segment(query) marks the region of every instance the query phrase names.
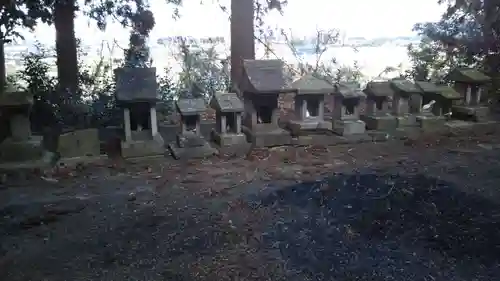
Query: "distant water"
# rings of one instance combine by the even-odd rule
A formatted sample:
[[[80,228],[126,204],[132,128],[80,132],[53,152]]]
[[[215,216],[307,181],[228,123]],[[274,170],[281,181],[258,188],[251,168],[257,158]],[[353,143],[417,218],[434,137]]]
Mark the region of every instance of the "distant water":
[[[410,65],[406,47],[394,45],[385,45],[378,47],[359,47],[356,49],[349,47],[331,46],[321,57],[321,61],[326,64],[331,64],[334,58],[337,66],[349,66],[353,67],[355,62],[367,79],[372,79],[380,75],[381,72],[389,66],[403,70],[409,69]],[[159,45],[150,48],[154,66],[157,67],[159,72],[166,68],[170,68],[171,73],[177,73],[182,70],[182,66],[178,56],[175,47],[171,47]],[[298,59],[287,45],[281,44],[276,44],[272,46],[273,50],[273,54],[268,54],[268,58],[273,59],[277,57],[284,60],[287,64],[297,64],[300,62],[305,62],[316,65],[317,57],[314,53],[314,46],[307,46],[300,48]],[[31,51],[35,51],[34,48],[26,46],[11,46],[6,48],[7,58],[7,63],[10,71],[21,68],[20,61],[21,55]],[[99,58],[100,50],[89,50],[87,57],[85,59],[86,63],[93,65]],[[111,53],[104,49],[102,55],[111,58],[123,58],[123,52],[120,48],[116,48]],[[219,58],[223,59],[228,57],[230,52],[227,46],[220,45],[215,48]],[[256,56],[258,59],[265,58],[265,51],[257,45]],[[387,74],[385,78],[388,78],[399,75],[395,72]],[[49,58],[50,63],[55,63],[55,58]],[[53,69],[55,75],[55,66]]]
[[[333,64],[335,58],[336,66],[348,66],[353,67],[356,63],[366,77],[370,79],[377,77],[388,67],[404,70],[408,69],[410,65],[406,47],[393,45],[387,45],[379,47],[362,47],[355,49],[351,47],[334,47],[330,48],[321,56],[320,61],[326,64]],[[318,58],[314,53],[314,48],[306,48],[306,52],[299,52],[299,57],[297,58],[288,46],[282,45],[273,45],[274,54],[269,54],[268,58],[273,59],[277,56],[289,64],[297,64],[300,62],[305,62],[315,65]],[[181,65],[179,61],[176,61],[175,57],[166,55],[165,49],[153,49],[152,54],[154,58],[154,63],[157,68],[171,67],[173,72],[181,71]],[[227,57],[229,53],[228,49],[223,47],[217,50],[221,58]],[[265,58],[265,51],[261,48],[257,48],[256,58]],[[397,72],[387,74],[388,77],[398,76]]]

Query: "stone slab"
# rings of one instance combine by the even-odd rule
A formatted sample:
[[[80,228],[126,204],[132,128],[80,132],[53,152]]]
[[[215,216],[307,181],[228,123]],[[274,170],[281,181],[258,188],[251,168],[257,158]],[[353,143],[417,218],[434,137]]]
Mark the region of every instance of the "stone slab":
[[[301,146],[307,146],[314,145],[325,146],[334,145],[338,144],[339,141],[338,136],[332,135],[331,135],[309,134],[311,135],[300,135],[292,138],[292,145]]]
[[[388,131],[393,130],[398,127],[397,126],[397,121],[395,117],[393,116],[379,116],[361,115],[361,120],[365,122],[367,130],[371,130]]]
[[[310,131],[311,130],[332,130],[332,123],[327,121],[307,120],[303,121],[295,120],[291,120],[287,123],[286,127],[294,137],[300,134],[300,131],[306,130]]]
[[[177,160],[182,159],[188,159],[205,158],[213,156],[219,152],[214,148],[207,142],[202,146],[192,147],[186,147],[184,148],[178,147],[176,142],[171,142],[168,146],[170,152],[173,158]]]
[[[341,136],[351,135],[364,134],[366,130],[366,123],[360,120],[334,120],[332,121],[333,127],[332,131]]]
[[[58,143],[57,150],[60,154],[61,158],[69,158],[85,156],[96,156],[100,155],[100,142],[98,133],[98,129],[92,128],[88,129],[78,130],[62,134],[59,137]]]
[[[42,158],[44,149],[43,148],[43,138],[40,136],[32,136],[29,140],[25,141],[16,141],[10,138],[5,139],[0,145],[0,162],[19,162],[37,160]]]
[[[336,136],[334,137],[336,141],[336,145],[349,144],[355,144],[360,143],[373,142],[373,136],[367,133],[362,133],[364,134],[355,134],[340,136]]]
[[[154,138],[145,140],[122,141],[121,146],[121,154],[123,158],[139,157],[159,155],[164,155],[166,151],[165,146],[163,139],[159,133]]]
[[[397,128],[412,127],[418,126],[417,119],[417,115],[412,114],[408,114],[406,115],[400,116],[396,116]]]
[[[279,128],[273,130],[259,131],[254,132],[246,127],[242,127],[242,132],[247,136],[247,141],[253,144],[256,148],[264,147],[268,147],[288,145],[292,144],[292,137],[289,132],[283,129]]]
[[[203,137],[200,137],[200,136],[190,132],[187,132],[183,134],[178,134],[176,137],[177,142],[177,146],[181,148],[190,147],[196,147],[205,145],[206,141]]]
[[[453,106],[452,111],[457,114],[455,114],[455,116],[466,115],[471,117],[473,121],[478,122],[485,122],[489,120],[490,110],[490,108],[486,106],[470,106],[456,105],[458,106]]]
[[[28,140],[31,136],[31,126],[30,121],[28,116],[20,114],[18,114],[10,117],[10,125],[12,137],[14,140],[19,141]]]
[[[210,145],[218,151],[218,155],[224,157],[243,157],[247,155],[249,155],[248,154],[252,148],[252,144],[245,141],[245,143],[240,144],[236,144],[229,146],[219,146],[217,143],[213,142]]]
[[[214,130],[211,133],[211,140],[219,146],[224,147],[232,146],[237,145],[245,145],[248,143],[247,140],[246,135],[242,133],[238,134],[228,133],[224,134],[220,134],[220,133]]]
[[[445,118],[441,116],[417,116],[416,120],[418,125],[423,131],[428,132],[434,132],[445,131],[445,127],[444,126],[446,122]]]
[[[447,132],[453,135],[467,134],[476,133],[484,134],[488,134],[496,132],[498,126],[498,122],[493,121],[481,122],[466,121],[458,120],[453,120],[445,123],[445,127],[447,130]]]

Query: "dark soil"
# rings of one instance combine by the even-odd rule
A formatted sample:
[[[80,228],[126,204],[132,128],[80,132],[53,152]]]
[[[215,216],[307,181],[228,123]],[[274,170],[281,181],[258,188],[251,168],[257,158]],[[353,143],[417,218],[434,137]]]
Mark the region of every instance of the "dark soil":
[[[86,168],[59,176],[59,182],[53,183],[27,177],[9,181],[0,188],[0,275],[3,280],[333,280],[500,280],[500,193],[498,182],[500,175],[500,135],[482,137],[383,143],[323,148],[282,148],[258,152],[245,159],[215,159],[211,161],[175,162],[163,159],[147,160],[133,164],[117,164]]]

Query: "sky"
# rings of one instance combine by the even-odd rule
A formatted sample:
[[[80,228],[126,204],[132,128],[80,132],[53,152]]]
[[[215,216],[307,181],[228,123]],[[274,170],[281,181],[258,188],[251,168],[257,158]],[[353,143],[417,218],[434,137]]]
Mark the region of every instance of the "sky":
[[[282,15],[274,11],[266,18],[266,22],[269,26],[291,30],[294,35],[302,36],[314,34],[317,29],[339,29],[349,37],[364,37],[368,38],[404,36],[412,35],[412,26],[417,22],[438,21],[445,8],[437,4],[437,0],[332,0],[290,0]],[[164,0],[150,0],[151,8],[155,15],[156,25],[150,37],[155,38],[174,36],[184,36],[203,37],[222,36],[229,37],[229,25],[228,14],[222,12],[216,0],[203,0],[204,4],[200,4],[200,0],[184,0],[185,4],[180,9],[181,18],[176,20],[172,18],[173,6]],[[100,32],[95,25],[83,16],[79,15],[76,21],[76,30],[77,36],[85,41],[101,41],[105,39],[116,39],[120,41],[126,41],[129,35],[119,24],[110,24],[105,33]],[[27,36],[45,42],[54,42],[55,38],[54,28],[40,24],[35,33]],[[230,0],[218,0],[223,5],[229,7]]]

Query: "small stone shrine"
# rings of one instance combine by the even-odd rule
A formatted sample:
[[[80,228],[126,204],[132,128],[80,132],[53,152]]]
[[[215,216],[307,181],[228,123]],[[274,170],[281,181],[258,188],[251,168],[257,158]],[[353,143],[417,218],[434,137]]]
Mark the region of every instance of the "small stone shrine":
[[[360,90],[358,85],[354,84],[343,83],[335,85],[334,98],[333,121],[333,131],[338,134],[343,136],[364,134],[366,125],[360,118],[359,107],[362,99],[363,99],[367,96]]]
[[[209,105],[216,111],[216,127],[212,132],[212,139],[223,151],[220,152],[228,152],[235,153],[239,152],[246,153],[249,146],[246,137],[241,131],[242,125],[242,115],[244,111],[244,105],[236,93],[224,93],[218,92],[213,95]]]
[[[366,127],[368,130],[389,131],[396,129],[397,125],[397,120],[394,115],[391,114],[389,103],[394,94],[394,92],[389,81],[370,81],[367,85],[363,92],[366,94],[366,108],[364,113],[360,118],[366,123]]]
[[[5,121],[5,125],[2,124],[3,141],[0,144],[0,162],[8,163],[13,162],[23,162],[41,160],[43,155],[43,137],[39,136],[33,136],[31,132],[31,124],[29,118],[30,109],[33,103],[33,97],[30,93],[9,91],[1,94],[0,99],[0,118]]]
[[[488,84],[492,79],[476,69],[466,68],[459,68],[452,71],[447,75],[447,79],[454,82],[454,89],[462,96],[463,104],[453,106],[453,111],[460,119],[471,119],[477,122],[481,122],[488,121],[489,113],[489,106],[482,104],[482,95],[484,90],[484,86]]]
[[[217,152],[204,138],[201,133],[201,128],[200,124],[201,120],[201,114],[207,111],[207,106],[203,98],[188,98],[186,99],[181,99],[176,102],[176,108],[180,116],[180,132],[176,137],[176,141],[169,144],[169,149],[175,159],[205,158],[216,154]]]
[[[280,60],[243,60],[243,76],[238,86],[240,91],[243,95],[245,111],[242,130],[250,141],[256,147],[265,147],[285,145],[291,144],[291,135],[279,126],[279,114],[278,99],[280,94],[294,91],[288,87],[283,71],[283,62]]]
[[[414,83],[407,80],[401,79],[394,79],[389,82],[394,92],[392,103],[392,114],[396,117],[397,121],[397,127],[409,127],[417,125],[416,116],[420,115],[422,107],[422,92]]]
[[[123,157],[138,157],[145,156],[160,155],[165,153],[165,146],[164,141],[158,130],[156,106],[157,100],[157,93],[156,68],[140,68],[127,67],[115,69],[116,91],[116,98],[118,106],[123,107],[124,119],[123,126],[124,134],[124,138],[121,143],[121,152]]]
[[[445,99],[442,93],[440,88],[435,84],[430,82],[424,81],[416,81],[415,84],[422,92],[422,104],[426,105],[431,103],[431,108],[422,111],[419,116],[416,117],[416,120],[419,127],[425,131],[431,131],[438,130],[442,129],[445,124],[446,118],[442,115],[442,110],[449,100]]]
[[[326,122],[324,118],[324,107],[326,95],[333,93],[334,87],[328,81],[316,77],[311,74],[307,74],[292,83],[292,88],[297,90],[294,103],[295,107],[295,118],[289,121],[288,127],[292,132],[293,135],[297,135],[300,131],[322,129],[331,130],[332,126],[331,122]]]

